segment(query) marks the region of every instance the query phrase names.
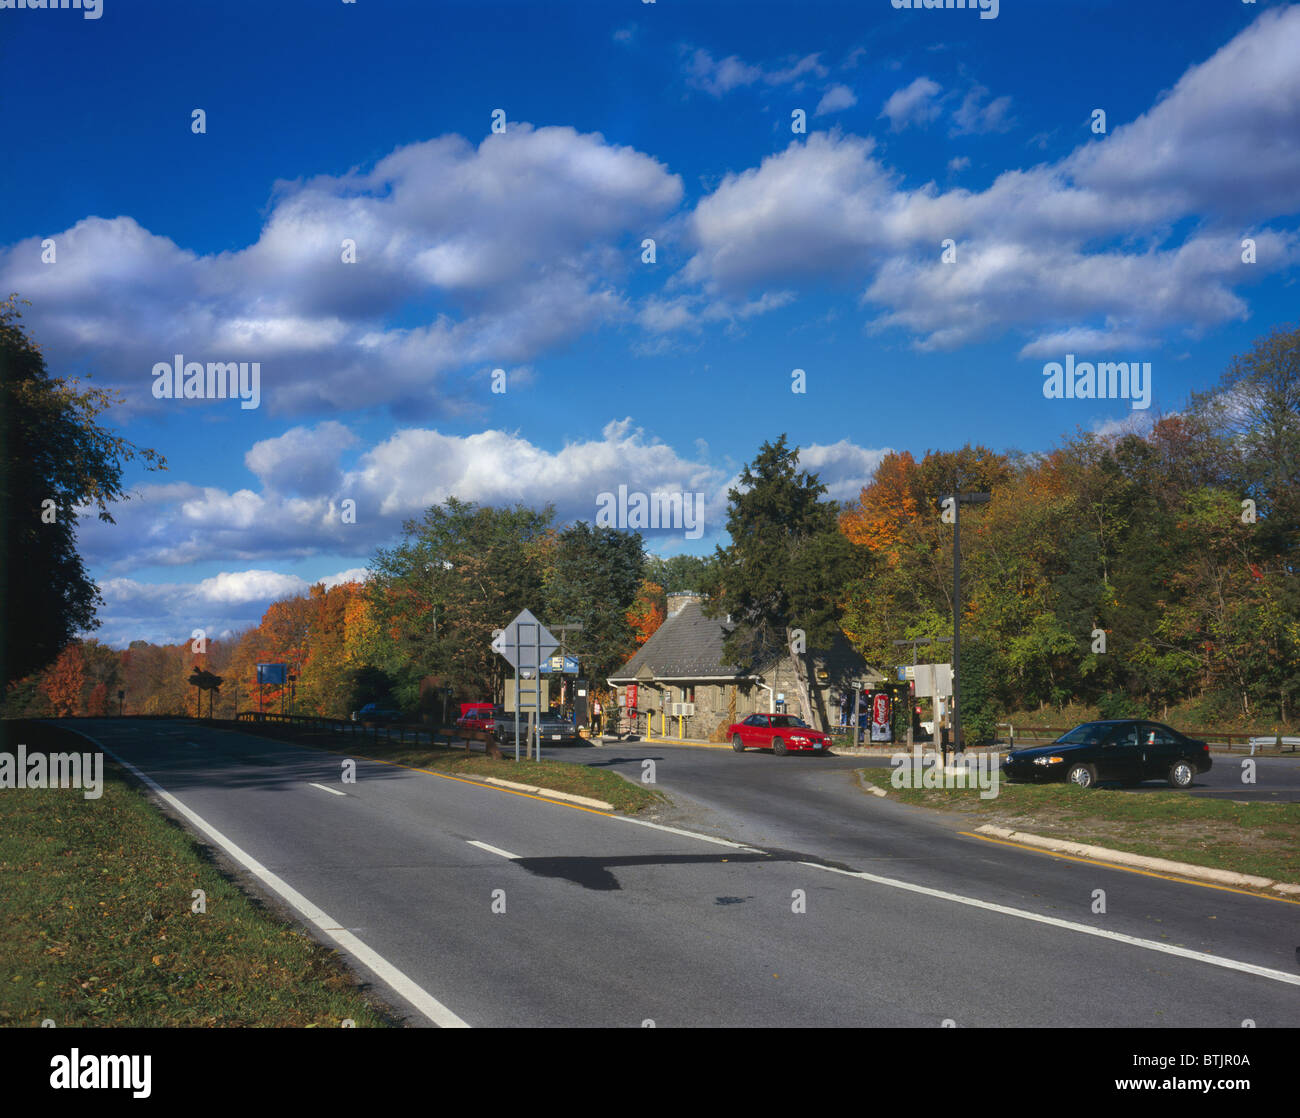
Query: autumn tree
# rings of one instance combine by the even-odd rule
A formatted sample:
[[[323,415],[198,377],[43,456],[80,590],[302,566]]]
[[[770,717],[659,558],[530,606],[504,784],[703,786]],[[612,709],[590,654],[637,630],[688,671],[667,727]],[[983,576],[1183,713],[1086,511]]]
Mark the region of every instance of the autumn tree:
[[[79,713],[82,693],[85,682],[85,660],[79,643],[71,642],[63,649],[44,677],[43,690],[49,699],[54,717],[68,717]]]
[[[54,661],[75,634],[96,628],[95,608],[101,599],[76,549],[77,507],[91,506],[102,521],[113,522],[108,506],[127,497],[123,487],[123,465],[139,457],[149,469],[163,468],[164,460],[153,451],[137,447],[99,423],[99,417],[121,399],[118,394],[49,375],[40,348],[22,329],[16,296],[0,304],[0,689]]]

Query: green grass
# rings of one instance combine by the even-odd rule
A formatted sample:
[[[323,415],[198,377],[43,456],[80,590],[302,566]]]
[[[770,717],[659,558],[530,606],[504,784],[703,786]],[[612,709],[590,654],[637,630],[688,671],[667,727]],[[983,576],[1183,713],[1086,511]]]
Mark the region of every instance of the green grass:
[[[346,736],[273,724],[228,723],[227,727],[256,736],[273,738],[352,758],[374,760],[455,776],[496,778],[605,801],[624,814],[635,814],[668,801],[666,795],[606,769],[548,759],[514,762],[512,746],[502,760],[489,759],[485,754],[458,747],[390,742],[382,738],[351,741]],[[567,747],[585,754],[585,747]]]
[[[89,801],[80,790],[0,789],[0,935],[4,944],[4,963],[0,970],[0,1026],[35,1026],[50,1018],[57,1026],[170,1027],[252,1026],[337,1027],[349,1017],[361,1028],[395,1023],[366,1000],[336,954],[269,912],[225,878],[186,833],[167,819],[105,758],[103,796]],[[57,728],[6,722],[5,752],[21,741],[30,751],[86,751],[88,742]],[[195,889],[206,893],[206,913],[191,912]]]
[[[1300,803],[1246,803],[1192,796],[1174,790],[1134,793],[1104,788],[1081,789],[1067,784],[1024,785],[1000,781],[996,798],[980,799],[979,789],[895,789],[890,782],[890,770],[860,769],[860,776],[902,803],[975,815],[979,824],[990,823],[1032,833],[1300,884]]]

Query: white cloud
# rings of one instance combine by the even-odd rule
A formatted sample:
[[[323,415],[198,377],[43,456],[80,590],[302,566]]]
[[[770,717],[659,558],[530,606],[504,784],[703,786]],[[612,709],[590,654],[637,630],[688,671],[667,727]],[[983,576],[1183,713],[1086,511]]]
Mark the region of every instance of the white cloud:
[[[895,91],[886,101],[879,116],[889,120],[892,131],[901,131],[910,125],[923,125],[937,119],[941,110],[938,97],[943,87],[927,77],[918,77],[906,87]]]
[[[57,234],[58,265],[41,264],[40,238],[29,238],[0,251],[0,285],[32,299],[29,321],[55,368],[85,361],[127,395],[127,409],[153,408],[151,368],[180,351],[188,361],[260,361],[263,405],[276,414],[385,405],[435,409],[457,393],[447,374],[470,367],[524,362],[631,313],[619,289],[636,244],[680,203],[682,181],[650,156],[567,127],[536,128],[512,121],[506,134],[488,136],[477,148],[456,135],[398,148],[369,169],[277,185],[277,195],[258,241],[241,250],[198,257],[126,217],[85,219]],[[392,319],[426,307],[423,324],[395,326]],[[356,264],[341,262],[343,240],[355,241]],[[172,407],[212,407],[211,402],[181,402]]]
[[[735,89],[761,84],[770,86],[789,85],[799,88],[805,76],[824,78],[830,72],[819,61],[819,53],[802,57],[781,68],[766,70],[761,66],[747,63],[735,55],[719,60],[703,48],[682,48],[686,56],[685,71],[687,84],[719,98]]]
[[[125,647],[134,639],[172,645],[190,639],[194,629],[203,629],[210,639],[225,639],[242,630],[256,626],[270,603],[290,596],[303,595],[315,581],[329,588],[343,583],[364,581],[368,573],[364,568],[354,568],[313,580],[265,569],[226,571],[194,583],[150,583],[127,578],[109,578],[98,583],[105,604],[99,611],[102,625],[88,635],[110,646]]]
[[[339,451],[355,444],[356,436],[342,423],[327,421],[312,428],[296,427],[275,438],[256,442],[245,455],[245,463],[266,488],[312,496],[333,491],[341,479],[338,461]]]
[[[1001,96],[988,101],[989,89],[976,84],[964,97],[961,104],[953,113],[954,125],[952,131],[954,135],[973,134],[1008,131],[1013,123],[1010,117],[1011,97]]]
[[[900,175],[881,161],[870,138],[817,132],[764,159],[761,166],[728,175],[693,211],[686,226],[694,253],[678,279],[714,297],[740,299],[771,290],[792,291],[836,281],[857,286],[864,303],[878,308],[870,326],[909,330],[920,349],[950,348],[1013,329],[1027,334],[1023,356],[1038,356],[1077,336],[1100,345],[1130,346],[1178,329],[1191,333],[1246,316],[1247,306],[1238,290],[1300,262],[1300,236],[1267,224],[1300,213],[1300,144],[1277,143],[1276,137],[1300,134],[1300,6],[1265,13],[1206,62],[1190,68],[1172,91],[1135,122],[1115,125],[1104,142],[1088,141],[1058,163],[1004,172],[984,191],[941,190],[933,183],[905,189]],[[917,96],[894,103],[899,124],[927,114],[936,89],[915,84]],[[978,97],[968,115],[969,127],[997,128],[1006,118]],[[1240,240],[1247,234],[1258,242],[1258,264],[1242,266]],[[957,263],[942,263],[939,244],[949,237],[957,242]]]
[[[842,84],[837,84],[830,87],[823,96],[817,106],[814,115],[818,116],[833,112],[841,111],[857,104],[857,97],[849,87]]]

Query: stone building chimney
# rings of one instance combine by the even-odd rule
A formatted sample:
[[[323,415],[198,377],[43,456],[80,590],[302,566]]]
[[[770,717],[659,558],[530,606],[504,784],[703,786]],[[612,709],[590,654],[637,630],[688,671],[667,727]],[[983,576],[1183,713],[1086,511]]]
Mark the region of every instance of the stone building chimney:
[[[703,596],[698,592],[689,590],[681,590],[668,593],[666,597],[667,616],[672,617],[679,613],[691,601],[700,602]]]

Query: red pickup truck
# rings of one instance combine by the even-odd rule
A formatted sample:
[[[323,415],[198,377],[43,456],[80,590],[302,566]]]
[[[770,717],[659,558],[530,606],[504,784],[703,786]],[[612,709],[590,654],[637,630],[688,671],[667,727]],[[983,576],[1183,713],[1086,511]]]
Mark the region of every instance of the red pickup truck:
[[[486,731],[493,729],[498,712],[492,703],[483,703],[464,703],[460,705],[461,713],[456,722],[456,726],[462,729]]]

